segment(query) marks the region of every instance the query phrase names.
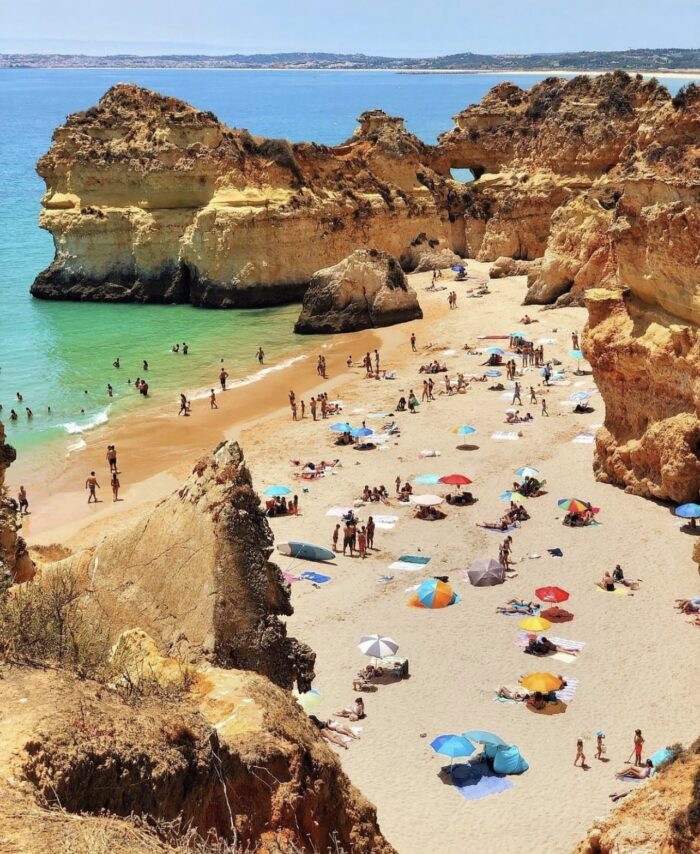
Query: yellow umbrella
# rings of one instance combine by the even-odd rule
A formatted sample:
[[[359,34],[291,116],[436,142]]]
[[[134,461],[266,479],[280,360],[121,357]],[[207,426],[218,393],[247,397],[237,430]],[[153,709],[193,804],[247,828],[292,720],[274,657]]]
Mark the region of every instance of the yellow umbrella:
[[[520,621],[520,628],[528,632],[541,632],[551,628],[551,622],[541,617],[527,617]]]
[[[520,684],[528,690],[532,692],[538,691],[542,693],[559,690],[562,686],[562,680],[558,677],[546,672],[528,674],[520,680]]]

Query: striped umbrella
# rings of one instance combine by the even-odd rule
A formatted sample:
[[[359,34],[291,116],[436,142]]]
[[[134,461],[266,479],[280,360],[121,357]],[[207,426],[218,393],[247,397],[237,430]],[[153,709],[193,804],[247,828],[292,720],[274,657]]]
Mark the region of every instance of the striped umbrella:
[[[371,657],[381,659],[395,654],[399,647],[398,643],[388,636],[375,634],[363,636],[357,648],[364,654]]]
[[[308,691],[301,693],[295,688],[292,693],[295,698],[305,711],[309,712],[311,710],[318,707],[321,703],[322,699],[321,695],[317,690],[312,688]]]
[[[460,600],[455,596],[450,585],[435,579],[427,579],[422,582],[414,596],[409,603],[416,607],[432,609],[444,608]]]
[[[588,508],[587,503],[575,498],[569,499],[561,499],[557,502],[559,508],[567,512],[584,513]]]

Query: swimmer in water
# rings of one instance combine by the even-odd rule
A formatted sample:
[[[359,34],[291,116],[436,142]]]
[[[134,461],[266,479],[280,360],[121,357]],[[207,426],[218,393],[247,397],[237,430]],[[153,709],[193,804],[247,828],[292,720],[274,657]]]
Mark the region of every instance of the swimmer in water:
[[[118,369],[119,367],[120,369],[120,359],[118,356],[113,363],[113,366]]]
[[[265,355],[263,350],[261,346],[257,352],[257,358],[260,365],[264,365],[264,355]]]
[[[32,410],[28,407],[25,407],[26,414],[28,419],[32,419],[33,418],[33,414]]]
[[[14,409],[11,409],[10,416],[10,420],[12,421],[16,421],[18,417],[17,414]]]
[[[108,383],[107,386],[107,392],[109,397],[112,397],[113,395],[113,389],[111,385],[111,384]]]
[[[17,391],[16,396],[18,402],[22,402],[23,400],[23,396],[19,391],[18,393]]]
[[[143,370],[146,371],[148,370],[148,364],[147,360],[143,360]]]

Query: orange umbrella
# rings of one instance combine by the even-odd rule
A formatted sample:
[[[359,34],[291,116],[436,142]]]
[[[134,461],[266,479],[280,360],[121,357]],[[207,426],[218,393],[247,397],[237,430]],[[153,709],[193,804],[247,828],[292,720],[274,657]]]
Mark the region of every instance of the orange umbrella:
[[[543,672],[539,672],[525,676],[520,680],[520,684],[528,690],[533,692],[538,691],[542,693],[559,690],[562,686],[562,681],[559,677],[549,673]]]

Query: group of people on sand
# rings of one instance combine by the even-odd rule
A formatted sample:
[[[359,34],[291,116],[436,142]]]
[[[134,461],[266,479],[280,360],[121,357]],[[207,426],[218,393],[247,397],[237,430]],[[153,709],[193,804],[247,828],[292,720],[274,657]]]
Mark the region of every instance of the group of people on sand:
[[[106,459],[109,467],[110,485],[112,491],[114,503],[119,501],[119,491],[121,486],[119,478],[120,471],[117,465],[117,452],[114,444],[108,444],[106,452]],[[97,489],[101,488],[96,475],[96,471],[91,471],[85,482],[85,488],[88,492],[88,497],[87,504],[99,503],[97,496]]]
[[[342,555],[347,555],[348,549],[352,558],[356,553],[362,559],[366,558],[368,550],[374,549],[374,538],[376,530],[376,525],[372,516],[369,516],[366,525],[359,526],[359,521],[351,510],[343,517],[342,530],[341,532],[341,524],[337,523],[333,531],[332,538],[333,552],[338,553],[339,540],[342,532]]]
[[[594,509],[590,503],[586,501],[583,511],[573,510],[566,513],[563,519],[563,525],[571,527],[582,527],[587,526],[595,521],[595,514]]]
[[[265,516],[270,517],[293,515],[295,516],[299,514],[299,502],[298,495],[295,494],[288,502],[284,495],[270,498],[265,502]]]
[[[605,571],[601,580],[596,585],[607,592],[614,592],[618,584],[624,587],[632,589],[638,589],[640,581],[640,579],[631,580],[625,577],[624,572],[618,563],[612,573]]]
[[[433,361],[421,366],[418,373],[435,374],[448,371],[445,363],[441,363],[437,360],[433,360]]]
[[[389,493],[384,485],[377,487],[370,488],[366,483],[362,489],[361,500],[367,503],[376,502],[383,502],[388,504]]]

